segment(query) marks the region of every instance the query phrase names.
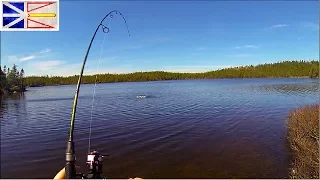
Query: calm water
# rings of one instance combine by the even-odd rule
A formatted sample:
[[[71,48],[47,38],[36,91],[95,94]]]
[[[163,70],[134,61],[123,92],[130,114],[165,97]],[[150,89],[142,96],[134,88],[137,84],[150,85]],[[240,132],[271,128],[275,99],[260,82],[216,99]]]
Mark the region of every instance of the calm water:
[[[131,177],[154,178],[287,178],[290,159],[290,152],[286,143],[286,116],[291,109],[305,105],[319,102],[319,81],[308,79],[223,79],[218,80],[169,81],[101,84],[97,85],[92,122],[92,148],[110,156],[104,160],[104,175],[109,178],[126,178]],[[31,88],[22,96],[17,96],[1,100],[0,114],[1,126],[1,178],[52,178],[58,170],[64,166],[65,148],[74,93],[75,85]],[[89,123],[92,99],[93,85],[82,85],[77,111],[75,132],[77,163],[85,171],[85,161],[88,145]],[[146,95],[148,98],[138,99],[136,95]]]

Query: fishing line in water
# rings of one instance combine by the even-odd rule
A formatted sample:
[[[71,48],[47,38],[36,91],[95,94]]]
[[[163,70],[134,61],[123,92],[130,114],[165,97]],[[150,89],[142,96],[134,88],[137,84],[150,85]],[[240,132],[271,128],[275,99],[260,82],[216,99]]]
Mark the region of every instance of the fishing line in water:
[[[91,151],[91,139],[92,129],[92,125],[93,113],[94,103],[96,92],[97,79],[99,71],[101,59],[102,57],[102,52],[104,47],[104,43],[107,36],[107,38],[107,42],[109,38],[110,37],[106,35],[108,34],[108,32],[104,32],[104,35],[103,40],[101,44],[100,54],[99,57],[97,69],[96,71],[95,82],[93,90],[92,101],[91,112],[89,124],[89,129],[88,146],[88,153],[92,152]],[[110,18],[110,22],[107,23],[108,27],[111,24],[112,18]]]

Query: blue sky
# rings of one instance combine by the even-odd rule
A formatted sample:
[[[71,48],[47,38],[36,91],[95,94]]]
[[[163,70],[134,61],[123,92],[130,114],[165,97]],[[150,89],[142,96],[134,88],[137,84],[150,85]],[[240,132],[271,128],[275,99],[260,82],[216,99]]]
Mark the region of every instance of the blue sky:
[[[289,2],[283,1],[216,1],[212,2],[206,1],[187,1],[183,2],[157,1],[123,2],[109,1],[60,1],[60,32],[1,32],[1,65],[11,66],[15,63],[26,70],[26,75],[58,75],[65,76],[78,74],[87,48],[92,35],[96,27],[105,14],[112,10],[118,10],[122,12],[127,20],[131,36],[129,37],[123,21],[120,16],[105,20],[104,24],[110,28],[110,32],[106,35],[100,30],[96,37],[89,55],[85,72],[86,74],[103,73],[122,73],[140,71],[148,71],[159,70],[181,72],[202,72],[226,67],[274,62],[286,60],[319,59],[319,21],[318,16],[319,10],[317,1],[293,1]],[[105,41],[102,51],[101,47],[104,37]],[[98,67],[100,54],[102,58]]]

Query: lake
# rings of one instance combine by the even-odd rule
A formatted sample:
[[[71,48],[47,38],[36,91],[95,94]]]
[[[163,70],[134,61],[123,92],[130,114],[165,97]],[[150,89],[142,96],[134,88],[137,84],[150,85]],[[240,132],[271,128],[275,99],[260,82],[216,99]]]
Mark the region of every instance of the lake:
[[[91,150],[111,155],[104,160],[103,174],[108,178],[127,178],[131,177],[152,178],[288,178],[288,170],[290,163],[290,151],[286,139],[286,117],[291,109],[304,105],[319,103],[319,79],[213,79],[211,80],[192,80],[97,84],[92,116]],[[58,171],[64,166],[65,152],[74,94],[76,85],[28,88],[24,95],[17,95],[1,100],[0,112],[1,128],[1,178],[53,178]],[[75,144],[77,160],[77,164],[81,166],[82,171],[86,172],[86,155],[88,148],[89,127],[91,116],[93,90],[94,84],[81,85],[75,124]],[[137,96],[147,96],[144,98],[137,98]]]

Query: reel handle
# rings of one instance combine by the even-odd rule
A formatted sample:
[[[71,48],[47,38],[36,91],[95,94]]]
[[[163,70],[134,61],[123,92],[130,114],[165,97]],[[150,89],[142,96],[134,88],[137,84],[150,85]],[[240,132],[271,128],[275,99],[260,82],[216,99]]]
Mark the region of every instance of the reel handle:
[[[87,177],[89,179],[105,179],[102,175],[102,169],[103,161],[103,157],[108,156],[106,155],[102,155],[98,152],[96,151],[95,151],[88,153],[87,156],[88,174]]]

